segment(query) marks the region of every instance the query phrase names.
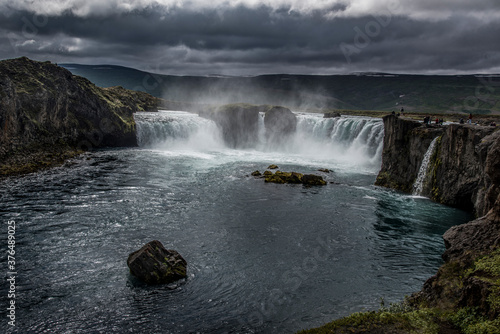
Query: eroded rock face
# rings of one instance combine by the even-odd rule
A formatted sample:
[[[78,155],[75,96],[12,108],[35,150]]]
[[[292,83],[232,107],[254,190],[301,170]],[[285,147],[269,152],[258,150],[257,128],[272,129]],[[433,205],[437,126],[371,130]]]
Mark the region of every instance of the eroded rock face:
[[[422,290],[418,293],[413,295],[412,299],[418,304],[423,302],[428,306],[451,310],[467,307],[475,308],[491,319],[497,318],[500,314],[500,308],[498,302],[500,298],[500,278],[499,274],[500,258],[499,248],[500,244],[500,222],[492,219],[491,210],[487,215],[466,224],[452,227],[444,235],[446,250],[443,256],[445,264],[439,268],[438,273],[426,281]]]
[[[68,149],[81,150],[111,146],[137,146],[133,113],[137,111],[156,111],[160,100],[145,93],[130,91],[120,87],[106,88],[99,88],[85,78],[74,76],[68,70],[48,62],[37,62],[22,56],[22,58],[0,61],[0,166],[9,159],[22,160],[43,151],[59,155]],[[16,161],[18,166],[23,161]]]
[[[495,132],[496,128],[481,126],[454,124],[442,127],[434,126],[427,126],[419,122],[390,115],[384,118],[384,146],[381,169],[375,184],[408,192],[412,192],[414,183],[424,156],[433,139],[438,138],[435,151],[431,158],[422,194],[438,202],[463,209],[473,211],[479,216],[486,214],[492,207],[500,191],[498,187],[494,185],[500,177],[500,132]]]
[[[155,240],[148,243],[140,249],[130,254],[127,260],[127,264],[130,270],[131,274],[135,276],[142,281],[148,284],[167,284],[187,277],[186,271],[187,269],[187,263],[177,251],[173,250],[166,250],[160,241]]]
[[[264,122],[266,130],[266,134],[268,142],[268,144],[280,144],[286,141],[290,135],[294,134],[296,130],[297,124],[297,120],[296,115],[287,108],[279,106],[272,106],[267,109],[265,113]]]
[[[485,252],[489,252],[500,247],[500,223],[492,220],[486,216],[464,224],[452,227],[443,236],[446,250],[443,255],[443,259],[448,262],[453,261],[469,262],[478,254]]]
[[[417,176],[423,158],[433,139],[441,135],[444,130],[441,128],[433,128],[427,129],[419,122],[390,115],[383,117],[384,125],[384,146],[382,158],[382,166],[376,181],[376,185],[397,189],[406,192],[412,192],[414,183]]]
[[[257,142],[258,134],[258,124],[260,107],[255,105],[241,103],[239,104],[229,104],[220,106],[214,109],[206,110],[199,113],[198,115],[211,119],[221,128],[224,140],[227,145],[232,148],[244,148],[253,146]]]

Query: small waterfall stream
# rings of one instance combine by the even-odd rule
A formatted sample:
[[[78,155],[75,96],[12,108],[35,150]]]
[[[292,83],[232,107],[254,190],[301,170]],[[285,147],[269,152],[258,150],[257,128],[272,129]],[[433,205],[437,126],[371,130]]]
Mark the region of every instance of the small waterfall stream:
[[[413,195],[416,196],[421,196],[423,191],[424,183],[429,165],[430,159],[433,154],[434,153],[438,137],[434,138],[430,145],[425,154],[415,182],[413,186]]]

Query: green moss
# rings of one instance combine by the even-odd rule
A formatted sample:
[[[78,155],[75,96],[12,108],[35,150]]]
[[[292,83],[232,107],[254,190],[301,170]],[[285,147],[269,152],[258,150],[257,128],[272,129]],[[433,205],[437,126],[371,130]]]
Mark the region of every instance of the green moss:
[[[305,334],[342,333],[361,333],[365,332],[390,333],[411,333],[434,334],[439,333],[440,325],[445,319],[445,315],[436,309],[426,308],[407,311],[396,312],[385,309],[369,312],[355,313],[315,329],[305,330],[298,333]]]
[[[490,293],[487,299],[487,301],[492,309],[497,312],[500,312],[500,249],[497,249],[490,254],[482,257],[476,260],[471,268],[466,271],[466,276],[469,277],[475,276],[492,284],[492,288],[490,289]]]
[[[500,319],[488,320],[490,319],[485,318],[477,308],[466,307],[458,310],[456,312],[449,316],[450,321],[461,330],[462,333],[467,334],[500,334]]]

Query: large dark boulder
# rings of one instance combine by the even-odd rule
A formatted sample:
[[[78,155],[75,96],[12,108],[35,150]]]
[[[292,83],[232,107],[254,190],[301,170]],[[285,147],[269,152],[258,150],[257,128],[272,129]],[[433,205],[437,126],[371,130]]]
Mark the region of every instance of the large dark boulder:
[[[140,249],[130,254],[127,260],[127,264],[130,270],[131,274],[148,284],[167,284],[187,277],[186,271],[187,263],[177,251],[173,250],[166,250],[160,241],[155,240],[148,243]]]
[[[265,127],[266,131],[266,136],[269,144],[277,143],[279,144],[287,140],[289,136],[295,133],[297,125],[297,120],[296,116],[292,111],[287,108],[279,106],[271,106],[266,110],[264,120]]]

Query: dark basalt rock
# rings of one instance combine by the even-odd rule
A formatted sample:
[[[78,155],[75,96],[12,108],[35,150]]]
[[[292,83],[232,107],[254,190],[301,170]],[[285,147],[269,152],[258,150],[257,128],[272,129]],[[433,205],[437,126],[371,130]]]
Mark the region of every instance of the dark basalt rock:
[[[252,171],[251,175],[257,177],[263,176],[261,175],[263,174],[259,171],[257,170],[253,172]]]
[[[423,158],[433,139],[438,137],[435,151],[431,159],[424,184],[423,195],[429,197],[434,201],[467,210],[476,212],[477,216],[485,215],[492,207],[500,190],[498,186],[500,175],[500,132],[489,126],[473,126],[456,124],[440,127],[429,127],[416,121],[390,115],[384,117],[384,148],[382,158],[382,166],[376,181],[376,185],[392,188],[407,192],[411,192]]]
[[[308,185],[324,185],[328,184],[323,180],[322,176],[311,174],[307,174],[303,176],[302,180],[303,184]]]
[[[305,175],[301,173],[291,172],[285,172],[277,171],[273,174],[273,172],[265,171],[269,173],[264,173],[265,178],[265,182],[284,184],[285,183],[293,184],[316,185],[326,185],[327,183],[322,177],[318,175],[308,174]]]
[[[295,114],[287,108],[279,106],[273,106],[269,107],[265,113],[264,122],[266,130],[266,135],[269,145],[280,144],[285,143],[289,136],[295,133],[297,124],[297,119]]]
[[[224,141],[229,146],[233,148],[242,148],[251,147],[257,142],[258,134],[259,113],[262,109],[260,106],[241,103],[239,104],[229,104],[220,106],[215,108],[200,112],[199,115],[203,117],[208,118],[214,121],[222,131]]]
[[[140,249],[130,254],[127,260],[127,264],[130,270],[131,274],[147,284],[167,284],[187,277],[186,271],[187,263],[177,251],[173,250],[166,250],[160,241],[155,240],[148,243]]]

